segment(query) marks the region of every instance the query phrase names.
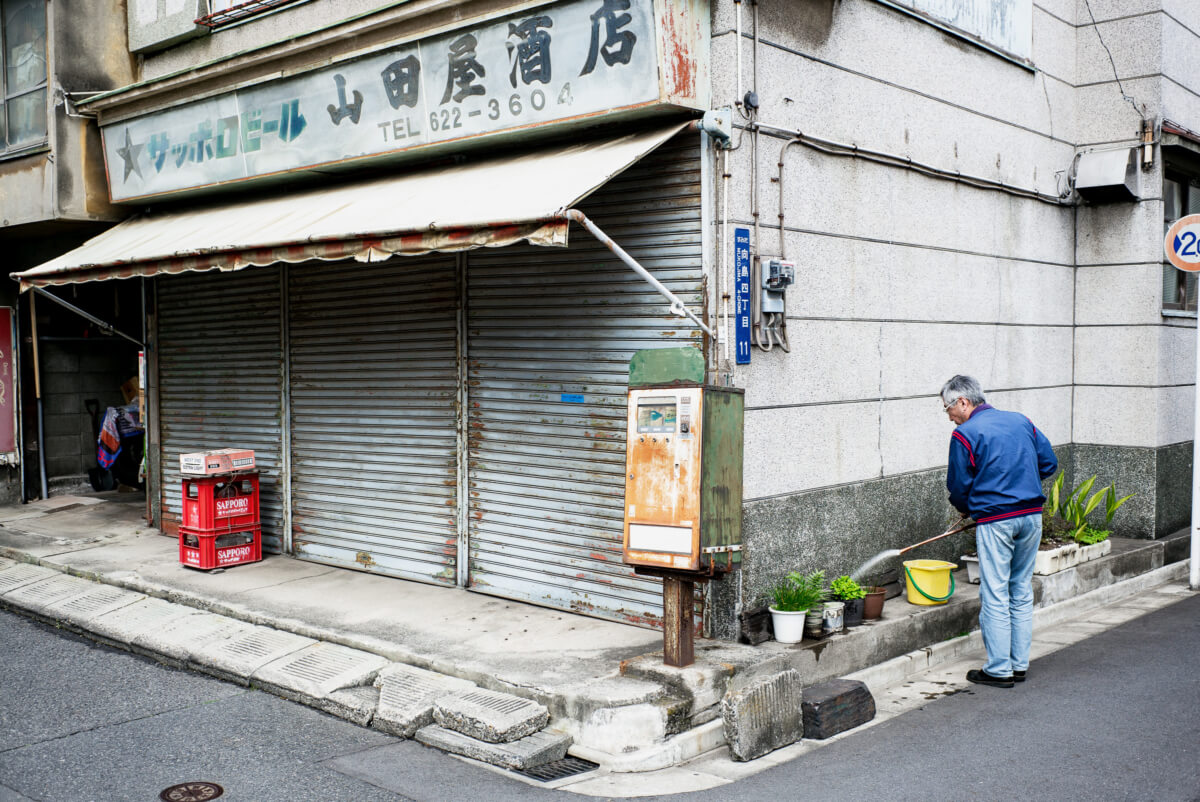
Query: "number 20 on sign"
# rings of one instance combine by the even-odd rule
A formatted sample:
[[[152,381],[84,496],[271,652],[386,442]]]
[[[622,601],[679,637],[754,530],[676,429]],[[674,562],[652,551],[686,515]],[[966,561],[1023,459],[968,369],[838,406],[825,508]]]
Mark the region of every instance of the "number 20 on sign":
[[[1165,254],[1169,262],[1180,270],[1190,272],[1200,272],[1200,214],[1192,214],[1179,219],[1169,228],[1164,241]]]

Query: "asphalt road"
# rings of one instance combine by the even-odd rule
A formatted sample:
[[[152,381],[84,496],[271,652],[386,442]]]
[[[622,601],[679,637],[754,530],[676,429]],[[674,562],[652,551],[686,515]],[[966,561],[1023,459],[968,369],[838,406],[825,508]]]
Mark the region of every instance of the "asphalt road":
[[[151,802],[168,786],[197,779],[218,783],[226,790],[221,800],[306,802],[398,800],[510,800],[569,796],[530,785],[270,696],[103,646],[0,610],[0,800]],[[710,791],[671,797],[692,800],[1078,800],[1200,800],[1200,596],[1194,596],[1033,662],[1028,683],[1011,690],[979,688],[941,699],[773,769]]]

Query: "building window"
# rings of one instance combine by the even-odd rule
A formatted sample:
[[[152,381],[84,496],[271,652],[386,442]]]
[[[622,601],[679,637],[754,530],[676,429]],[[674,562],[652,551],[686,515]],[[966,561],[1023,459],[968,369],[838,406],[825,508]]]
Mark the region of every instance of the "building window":
[[[287,4],[295,2],[298,0],[210,0],[208,14],[197,19],[197,23],[211,28],[215,28]]]
[[[0,67],[0,155],[43,144],[47,138],[46,0],[0,0],[0,41],[3,57]]]
[[[1167,170],[1164,180],[1164,237],[1171,224],[1185,215],[1200,213],[1200,180]],[[1196,312],[1197,307],[1197,273],[1184,273],[1165,261],[1163,267],[1163,309],[1168,310]]]

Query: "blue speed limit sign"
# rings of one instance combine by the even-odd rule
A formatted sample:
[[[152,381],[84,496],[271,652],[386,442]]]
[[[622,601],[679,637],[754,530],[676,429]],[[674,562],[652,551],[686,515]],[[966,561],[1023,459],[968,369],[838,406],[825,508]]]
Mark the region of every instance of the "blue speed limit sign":
[[[1170,227],[1165,238],[1164,247],[1167,260],[1178,269],[1189,272],[1200,272],[1200,213],[1182,217]]]

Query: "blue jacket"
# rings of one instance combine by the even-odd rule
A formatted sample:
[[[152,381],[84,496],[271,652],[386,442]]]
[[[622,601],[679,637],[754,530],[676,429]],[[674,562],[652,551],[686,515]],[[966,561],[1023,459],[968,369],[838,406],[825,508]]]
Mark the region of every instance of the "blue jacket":
[[[947,485],[950,503],[962,513],[970,516],[978,523],[1040,513],[1045,500],[1040,481],[1054,475],[1059,465],[1048,438],[1037,430],[1029,419],[1018,413],[998,410],[987,404],[980,404],[952,434],[949,450]]]

